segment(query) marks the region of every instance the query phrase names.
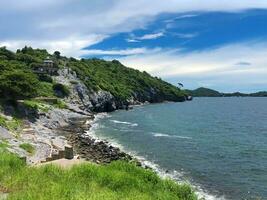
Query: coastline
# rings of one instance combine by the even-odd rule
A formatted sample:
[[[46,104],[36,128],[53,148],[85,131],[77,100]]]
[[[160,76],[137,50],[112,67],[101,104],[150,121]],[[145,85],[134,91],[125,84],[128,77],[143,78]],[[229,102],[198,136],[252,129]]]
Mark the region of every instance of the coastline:
[[[161,178],[166,179],[170,179],[178,183],[182,183],[189,184],[195,191],[199,199],[208,200],[225,200],[225,198],[223,197],[219,197],[209,194],[209,192],[205,190],[200,186],[183,179],[183,174],[184,173],[173,170],[175,171],[170,171],[162,168],[157,164],[144,157],[140,156],[137,155],[137,153],[126,150],[125,148],[116,141],[105,138],[100,137],[95,134],[95,129],[97,129],[100,120],[109,116],[109,114],[107,113],[99,113],[94,115],[94,119],[86,123],[90,124],[90,125],[86,131],[84,129],[83,135],[84,133],[84,138],[86,138],[91,141],[93,141],[95,145],[99,145],[100,148],[103,148],[103,144],[104,144],[104,148],[108,147],[109,148],[118,150],[118,152],[120,152],[124,155],[131,159],[129,159],[125,161],[131,162],[135,162],[137,165],[146,169],[149,169],[153,171],[158,174]],[[117,159],[120,160],[125,160],[125,157],[124,157]],[[97,163],[106,164],[106,162],[95,162]],[[87,158],[82,156],[81,154],[81,158]],[[141,105],[136,105],[139,106]]]

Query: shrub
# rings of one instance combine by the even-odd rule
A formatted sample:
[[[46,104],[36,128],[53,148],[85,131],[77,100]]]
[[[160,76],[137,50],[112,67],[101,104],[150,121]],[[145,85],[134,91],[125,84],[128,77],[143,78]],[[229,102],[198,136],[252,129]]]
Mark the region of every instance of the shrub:
[[[22,120],[15,118],[14,118],[11,120],[9,120],[5,118],[2,116],[0,116],[0,126],[1,126],[14,133],[19,133],[22,126]]]
[[[53,82],[53,80],[51,76],[46,74],[43,74],[38,76],[40,81],[51,83]]]
[[[28,54],[24,54],[20,53],[21,54],[17,54],[16,58],[17,60],[25,63],[29,65],[32,63],[41,63],[41,60],[33,56]]]
[[[23,149],[27,152],[31,154],[34,154],[35,150],[35,149],[31,144],[27,143],[22,143],[24,144],[20,144],[19,147]]]
[[[4,97],[8,99],[21,99],[33,97],[37,95],[38,81],[37,77],[34,74],[17,70],[18,71],[13,71],[5,72],[4,74],[0,75],[0,94]]]
[[[69,96],[70,92],[68,88],[64,85],[59,83],[57,83],[53,85],[53,89],[54,91],[56,96],[61,97],[65,97]]]
[[[6,49],[6,47],[0,47],[0,57],[1,55],[2,59],[6,59],[11,60],[15,58],[15,54],[12,52]]]
[[[68,107],[65,103],[65,102],[59,99],[57,99],[56,103],[52,105],[56,108],[63,109],[67,109]]]
[[[54,97],[55,95],[54,96],[53,84],[51,83],[45,82],[41,82],[39,83],[38,92],[37,90],[38,95],[36,96],[50,97]]]
[[[7,128],[7,125],[6,120],[7,122],[6,118],[5,118],[0,115],[0,126],[5,127],[3,128]]]
[[[33,100],[25,100],[24,103],[24,105],[30,109],[43,112],[48,112],[50,108],[50,105],[48,105],[44,103]]]

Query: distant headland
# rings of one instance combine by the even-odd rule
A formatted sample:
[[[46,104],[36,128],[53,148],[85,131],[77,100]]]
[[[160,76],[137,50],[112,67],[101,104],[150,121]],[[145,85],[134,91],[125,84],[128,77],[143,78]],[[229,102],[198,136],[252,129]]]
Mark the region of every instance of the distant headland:
[[[188,94],[194,97],[267,97],[267,91],[261,91],[253,93],[243,93],[239,92],[227,93],[223,93],[212,89],[201,87],[194,90],[186,90]]]

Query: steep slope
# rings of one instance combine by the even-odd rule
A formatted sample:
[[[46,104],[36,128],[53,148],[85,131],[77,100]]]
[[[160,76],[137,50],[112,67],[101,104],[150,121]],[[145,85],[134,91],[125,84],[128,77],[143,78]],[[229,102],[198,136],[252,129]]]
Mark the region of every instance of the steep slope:
[[[153,77],[147,73],[136,70],[123,66],[119,61],[115,60],[111,61],[107,61],[96,59],[83,59],[80,61],[72,59],[68,62],[69,67],[75,71],[80,79],[85,83],[87,87],[97,91],[99,89],[110,92],[114,96],[116,100],[124,102],[128,101],[129,102],[136,101],[143,102],[147,101],[152,103],[156,102],[169,101],[184,101],[185,93],[176,87],[156,77]]]
[[[62,57],[59,52],[55,52],[52,56],[46,50],[36,49],[30,47],[26,47],[14,53],[4,48],[0,48],[0,69],[1,73],[0,78],[0,94],[6,98],[19,99],[34,98],[32,97],[43,96],[50,97],[57,96],[58,92],[55,93],[55,88],[60,88],[66,92],[68,88],[64,88],[64,86],[56,85],[62,79],[57,79],[57,76],[50,77],[49,75],[42,76],[34,74],[33,71],[45,58],[50,57],[59,68],[62,71],[68,76],[73,75],[76,80],[72,80],[73,89],[78,91],[79,97],[83,98],[83,104],[91,104],[90,109],[97,112],[106,111],[112,111],[116,109],[125,108],[132,104],[147,102],[153,103],[167,101],[185,101],[186,93],[178,88],[156,77],[153,77],[147,73],[125,67],[118,60],[108,61],[97,59],[83,59],[79,60],[72,58]],[[84,98],[86,96],[89,98]]]

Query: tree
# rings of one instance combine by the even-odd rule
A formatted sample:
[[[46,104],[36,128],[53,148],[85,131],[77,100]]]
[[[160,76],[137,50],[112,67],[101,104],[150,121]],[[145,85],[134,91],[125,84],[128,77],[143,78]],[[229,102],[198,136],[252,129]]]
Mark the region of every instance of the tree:
[[[15,54],[12,52],[6,49],[5,45],[4,47],[0,47],[0,56],[2,59],[6,59],[11,60],[15,59]]]
[[[58,51],[56,51],[55,50],[54,55],[56,58],[56,59],[60,59],[61,55],[62,54]]]
[[[180,89],[184,87],[185,86],[181,83],[178,83],[179,90]]]
[[[28,72],[29,73],[22,71],[19,70],[15,71],[10,71],[5,73],[0,76],[0,95],[5,98],[8,99],[15,99],[15,100],[28,98],[35,97],[37,94],[37,90],[39,82],[38,81],[37,77],[33,74]]]

